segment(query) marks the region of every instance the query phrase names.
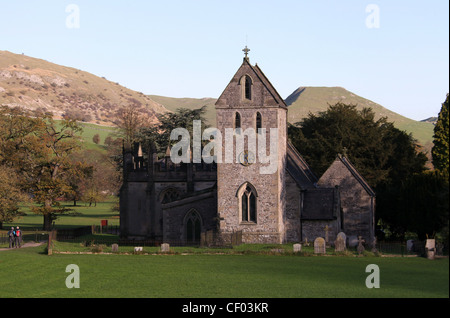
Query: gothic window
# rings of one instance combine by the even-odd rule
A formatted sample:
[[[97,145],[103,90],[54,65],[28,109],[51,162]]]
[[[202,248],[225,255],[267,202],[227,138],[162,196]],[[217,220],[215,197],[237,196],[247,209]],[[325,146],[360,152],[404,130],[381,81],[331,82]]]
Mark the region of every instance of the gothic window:
[[[258,129],[261,129],[262,127],[262,118],[260,113],[258,112],[257,111],[256,118],[256,131],[258,134]]]
[[[235,114],[235,129],[241,128],[241,118],[239,113],[237,111]]]
[[[241,216],[241,222],[252,222],[256,223],[257,219],[257,194],[255,189],[250,183],[246,183],[242,185],[238,191],[239,203],[239,208]]]
[[[189,243],[199,242],[200,241],[201,231],[201,218],[199,214],[196,210],[192,210],[187,213],[187,214],[185,218],[185,227],[186,241]]]
[[[245,99],[250,100],[251,100],[251,93],[252,85],[251,80],[249,76],[245,76]]]
[[[242,76],[239,82],[239,85],[241,85],[241,89],[242,97],[243,100],[251,100],[252,98],[252,80],[250,76],[246,75],[245,75],[243,76]]]
[[[160,196],[161,203],[165,204],[176,200],[179,199],[180,195],[178,191],[177,190],[173,188],[168,188],[170,189],[165,190]]]

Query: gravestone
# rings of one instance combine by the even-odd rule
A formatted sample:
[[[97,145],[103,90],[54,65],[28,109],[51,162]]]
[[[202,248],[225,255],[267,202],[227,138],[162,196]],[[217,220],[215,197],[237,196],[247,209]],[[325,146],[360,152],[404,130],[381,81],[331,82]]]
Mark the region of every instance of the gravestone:
[[[301,252],[302,250],[302,245],[297,243],[298,244],[294,244],[293,247],[293,251],[294,253],[298,252]]]
[[[363,243],[366,241],[362,239],[362,236],[358,236],[358,244],[357,251],[360,256],[364,251],[365,249]]]
[[[118,245],[119,244],[116,243],[112,244],[111,249],[112,247],[112,252],[118,252]]]
[[[339,232],[337,235],[337,237],[342,237],[345,242],[346,242],[346,234],[343,232]]]
[[[435,259],[435,239],[427,239],[426,242],[425,249],[427,257],[427,258],[432,260]]]
[[[335,252],[344,252],[346,248],[345,245],[345,239],[341,236],[338,235],[335,241]]]
[[[170,252],[170,245],[168,243],[165,243],[161,244],[161,252]]]
[[[347,247],[347,237],[345,233],[344,232],[340,232],[337,234],[337,238],[340,237],[343,239],[344,243],[344,249],[348,248]]]
[[[324,254],[326,253],[325,240],[321,237],[319,237],[314,240],[314,253],[317,254]]]

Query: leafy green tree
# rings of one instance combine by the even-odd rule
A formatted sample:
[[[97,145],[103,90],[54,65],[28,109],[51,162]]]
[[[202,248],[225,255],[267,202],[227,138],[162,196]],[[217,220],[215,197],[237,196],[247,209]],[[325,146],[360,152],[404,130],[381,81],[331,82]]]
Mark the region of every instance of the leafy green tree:
[[[159,155],[164,155],[168,145],[172,145],[178,141],[170,141],[170,135],[173,129],[180,128],[184,128],[188,130],[192,138],[193,134],[193,120],[200,120],[202,130],[209,127],[206,123],[205,115],[206,111],[206,106],[196,109],[179,108],[174,112],[168,112],[157,116],[160,124],[158,124],[140,129],[137,139],[141,142],[143,146],[147,146],[150,142],[154,144]]]
[[[355,166],[377,193],[377,204],[376,217],[396,235],[401,238],[406,231],[413,228],[411,214],[404,208],[408,190],[412,193],[416,190],[417,182],[413,182],[411,178],[417,178],[425,171],[426,155],[420,151],[420,147],[410,135],[396,128],[385,118],[376,119],[373,111],[368,108],[357,110],[355,105],[349,105],[341,103],[329,106],[328,110],[317,115],[311,114],[301,122],[290,126],[288,130],[289,136],[292,142],[320,177],[335,159],[338,153],[344,154]],[[419,215],[421,211],[416,211]]]
[[[0,230],[2,227],[2,222],[11,222],[14,218],[18,216],[19,210],[19,203],[22,202],[27,201],[27,196],[21,191],[16,173],[12,168],[7,167],[3,165],[0,165]]]
[[[38,161],[40,168],[39,172],[35,175],[32,183],[30,184],[35,198],[35,202],[41,205],[32,209],[36,214],[42,214],[44,218],[43,230],[50,230],[52,223],[56,218],[58,214],[61,214],[69,210],[59,203],[58,199],[65,196],[71,192],[71,188],[67,181],[67,175],[73,173],[72,164],[70,160],[70,155],[80,148],[80,138],[77,134],[81,133],[82,129],[74,120],[65,119],[58,126],[52,117],[46,116],[42,119],[45,124],[44,128],[38,132],[42,145],[42,151]]]
[[[396,187],[388,187],[387,190],[382,192],[377,200],[377,209],[389,212],[382,215],[383,222],[387,223],[390,230],[394,238],[403,240],[406,232],[416,233],[420,240],[431,238],[448,226],[449,208],[449,185],[447,173],[435,170],[415,174],[410,176]]]
[[[445,102],[443,103],[439,114],[438,119],[434,128],[434,145],[432,149],[432,161],[435,168],[442,171],[449,171],[449,107],[449,94],[447,94]]]
[[[59,199],[66,197],[77,192],[78,181],[87,175],[92,168],[84,162],[71,160],[71,156],[81,148],[79,135],[83,130],[74,120],[68,119],[56,122],[49,113],[34,113],[18,108],[11,108],[2,106],[0,110],[0,166],[11,173],[11,179],[7,182],[3,182],[4,193],[17,193],[16,188],[32,197],[37,206],[31,208],[36,213],[44,216],[44,230],[49,230],[57,215],[68,210],[59,203]],[[5,211],[16,211],[13,205],[7,208],[5,202]],[[17,195],[16,202],[20,202],[23,198]],[[2,197],[7,200],[6,194]]]
[[[376,187],[383,183],[400,180],[413,173],[423,171],[426,160],[426,155],[418,151],[418,146],[412,136],[395,128],[392,123],[387,122],[386,118],[375,119],[375,113],[369,108],[365,108],[360,111],[356,109],[356,105],[348,105],[340,102],[330,106],[327,110],[316,115],[311,114],[301,122],[289,126],[288,133],[291,141],[318,175],[322,175],[340,152],[349,158],[359,171],[367,180],[372,187]]]

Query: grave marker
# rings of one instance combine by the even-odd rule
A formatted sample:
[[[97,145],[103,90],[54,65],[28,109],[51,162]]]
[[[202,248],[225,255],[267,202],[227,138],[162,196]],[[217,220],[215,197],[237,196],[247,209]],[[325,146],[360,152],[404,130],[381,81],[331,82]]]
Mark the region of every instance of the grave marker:
[[[168,243],[165,243],[161,244],[161,252],[170,252],[170,245]]]
[[[325,240],[321,237],[319,237],[314,240],[314,253],[317,254],[324,254],[326,253]]]

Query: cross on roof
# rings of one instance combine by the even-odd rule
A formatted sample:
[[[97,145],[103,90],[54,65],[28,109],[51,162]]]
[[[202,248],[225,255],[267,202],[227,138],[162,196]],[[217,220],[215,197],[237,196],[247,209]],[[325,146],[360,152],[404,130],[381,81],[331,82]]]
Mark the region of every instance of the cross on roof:
[[[242,51],[246,54],[245,55],[246,60],[248,57],[247,58],[248,52],[251,50],[247,48],[247,46],[245,46],[245,47]]]

